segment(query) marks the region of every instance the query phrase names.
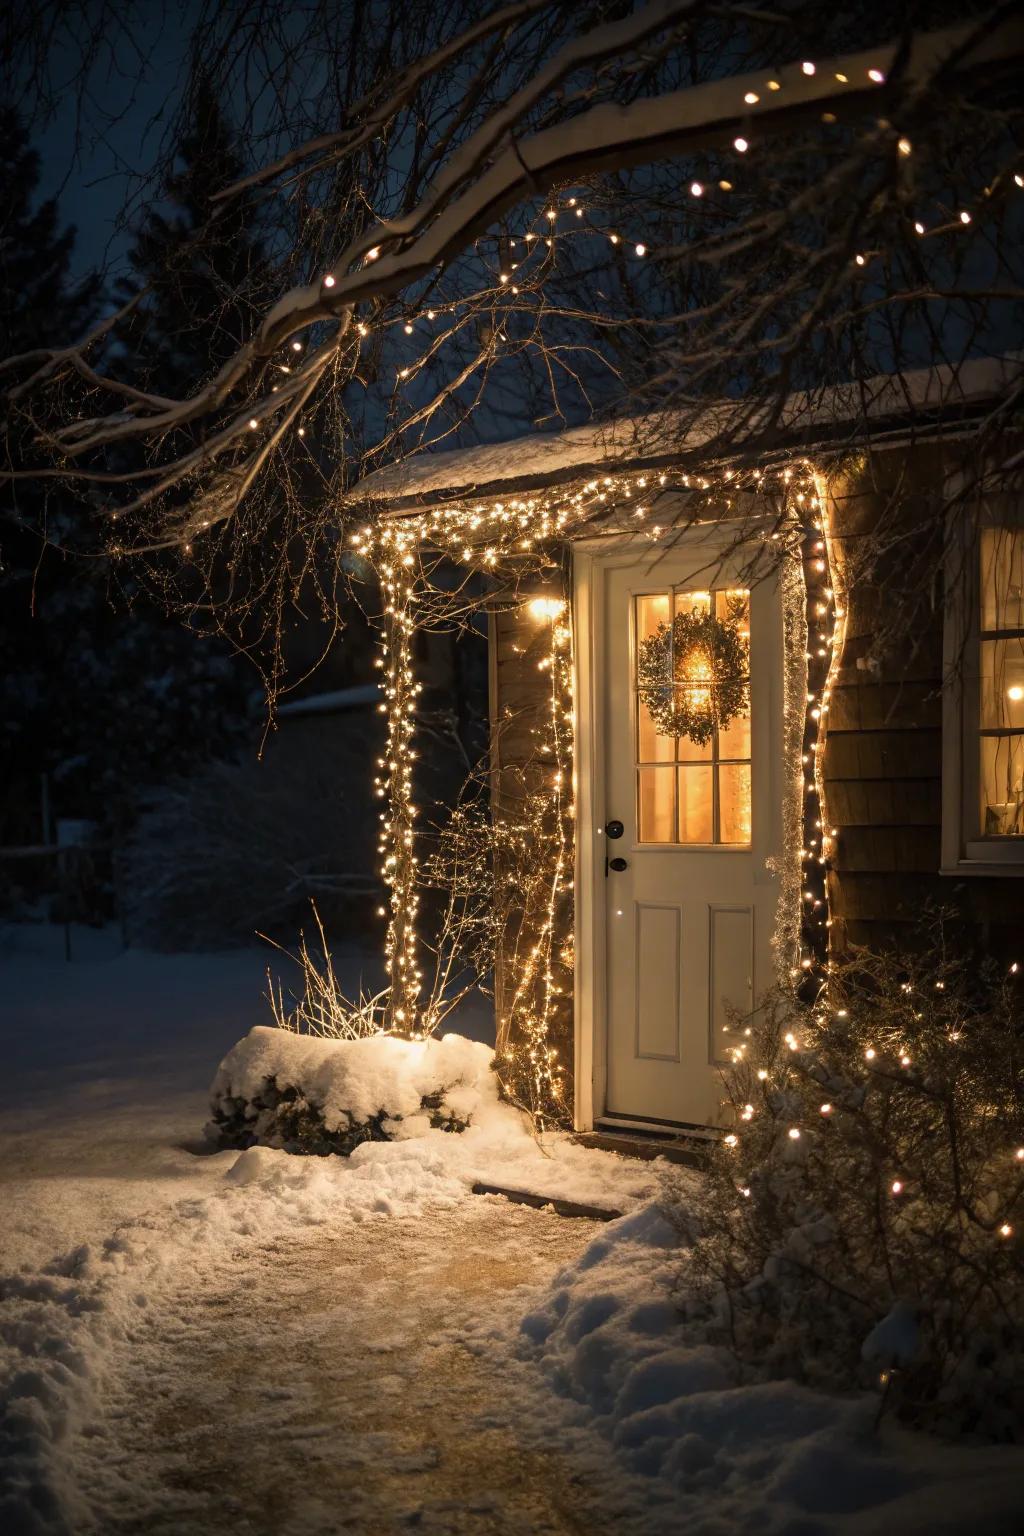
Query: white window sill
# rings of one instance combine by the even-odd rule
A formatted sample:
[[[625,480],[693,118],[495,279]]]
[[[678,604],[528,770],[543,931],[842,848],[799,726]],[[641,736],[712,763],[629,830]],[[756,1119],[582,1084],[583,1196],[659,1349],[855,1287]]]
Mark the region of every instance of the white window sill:
[[[941,867],[938,873],[942,876],[1024,877],[1024,847],[1007,847],[1003,845],[990,848],[968,845],[968,857],[962,858],[953,865]]]

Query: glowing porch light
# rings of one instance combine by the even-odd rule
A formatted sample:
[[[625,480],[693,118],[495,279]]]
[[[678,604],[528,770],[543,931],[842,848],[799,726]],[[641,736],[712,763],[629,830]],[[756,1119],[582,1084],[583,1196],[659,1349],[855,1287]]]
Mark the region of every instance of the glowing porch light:
[[[530,600],[527,604],[527,610],[532,618],[538,622],[546,620],[552,621],[559,617],[565,610],[566,604],[564,599],[544,597],[537,597]]]

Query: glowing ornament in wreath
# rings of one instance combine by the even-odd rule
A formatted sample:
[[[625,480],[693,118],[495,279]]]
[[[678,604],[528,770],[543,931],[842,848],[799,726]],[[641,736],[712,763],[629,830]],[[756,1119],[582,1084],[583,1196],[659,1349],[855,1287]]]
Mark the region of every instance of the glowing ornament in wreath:
[[[704,609],[678,613],[670,624],[660,622],[655,632],[640,642],[638,657],[638,685],[658,735],[686,737],[701,747],[711,740],[716,728],[722,730],[748,709],[749,644],[738,630],[739,612],[722,619]]]

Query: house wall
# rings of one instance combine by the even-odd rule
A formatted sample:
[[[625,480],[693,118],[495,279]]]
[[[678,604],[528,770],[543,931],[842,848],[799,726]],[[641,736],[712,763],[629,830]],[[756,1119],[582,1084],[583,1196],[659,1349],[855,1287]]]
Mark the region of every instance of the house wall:
[[[912,942],[914,926],[925,904],[956,905],[968,921],[974,942],[999,956],[1019,949],[1024,923],[1024,881],[1010,876],[941,875],[943,727],[943,627],[948,594],[938,578],[923,598],[915,594],[921,563],[935,558],[943,538],[945,482],[958,469],[956,441],[872,452],[831,479],[829,487],[832,562],[838,592],[846,604],[846,638],[832,688],[823,756],[823,775],[828,821],[835,830],[828,878],[833,948],[841,950],[849,943],[880,947]],[[887,547],[870,576],[860,571],[884,521]],[[878,645],[895,615],[903,635],[896,644]],[[935,531],[931,548],[920,532],[923,523]]]

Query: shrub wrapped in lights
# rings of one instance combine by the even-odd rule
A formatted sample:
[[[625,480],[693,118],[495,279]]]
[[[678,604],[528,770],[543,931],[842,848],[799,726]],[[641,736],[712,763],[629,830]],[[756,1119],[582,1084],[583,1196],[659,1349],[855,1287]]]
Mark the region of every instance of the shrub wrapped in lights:
[[[830,964],[827,984],[815,1005],[802,1008],[780,992],[751,1020],[737,1021],[732,1063],[722,1071],[734,1125],[712,1157],[700,1235],[691,1252],[687,1285],[689,1318],[766,1376],[792,1375],[831,1387],[874,1386],[882,1408],[939,1432],[1024,1441],[1024,1092],[1021,972],[979,968],[954,951],[946,915],[931,915],[922,925],[919,952],[900,956],[863,953]]]

